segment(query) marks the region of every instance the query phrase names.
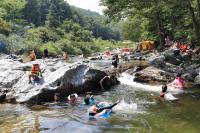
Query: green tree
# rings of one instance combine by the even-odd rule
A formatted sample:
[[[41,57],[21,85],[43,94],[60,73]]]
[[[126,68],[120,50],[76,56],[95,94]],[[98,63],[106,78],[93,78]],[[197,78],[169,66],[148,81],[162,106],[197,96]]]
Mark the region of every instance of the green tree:
[[[38,0],[27,0],[27,3],[24,9],[23,8],[24,19],[28,21],[30,23],[32,23],[36,25],[37,26],[41,25],[40,24],[40,20],[39,5]]]

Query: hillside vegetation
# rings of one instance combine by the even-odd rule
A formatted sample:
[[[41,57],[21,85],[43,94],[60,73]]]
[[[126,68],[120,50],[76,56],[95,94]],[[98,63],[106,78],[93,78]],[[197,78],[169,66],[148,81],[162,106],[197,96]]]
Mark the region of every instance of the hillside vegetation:
[[[60,54],[65,51],[71,54],[83,54],[86,56],[96,52],[105,50],[106,47],[113,48],[120,46],[119,40],[121,39],[120,33],[120,29],[114,24],[105,24],[106,17],[102,16],[97,13],[93,12],[70,6],[68,3],[63,0],[1,0],[0,3],[0,52],[8,53],[13,53],[20,54],[29,53],[29,51],[34,49],[38,55],[41,55],[43,50],[47,47],[51,56],[56,56]]]

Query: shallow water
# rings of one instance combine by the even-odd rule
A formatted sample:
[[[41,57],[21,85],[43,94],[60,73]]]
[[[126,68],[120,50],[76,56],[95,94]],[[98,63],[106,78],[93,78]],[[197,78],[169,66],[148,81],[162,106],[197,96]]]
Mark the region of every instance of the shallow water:
[[[142,91],[138,88],[121,84],[115,87],[110,90],[111,91],[100,93],[94,97],[99,101],[105,101],[113,102],[117,100],[117,99],[121,99],[121,102],[114,108],[114,112],[111,118],[107,119],[89,120],[87,113],[87,107],[80,104],[74,107],[63,104],[58,105],[51,103],[46,106],[40,106],[28,107],[24,105],[0,104],[0,129],[1,133],[39,133],[37,132],[44,133],[174,133],[172,132],[181,133],[199,133],[200,129],[199,122],[200,124],[200,105],[199,107],[200,99],[200,90],[196,89],[191,90],[190,93],[175,96],[181,99],[177,102],[170,102],[164,101],[155,96],[157,96],[159,92]],[[80,96],[80,100],[84,99]]]

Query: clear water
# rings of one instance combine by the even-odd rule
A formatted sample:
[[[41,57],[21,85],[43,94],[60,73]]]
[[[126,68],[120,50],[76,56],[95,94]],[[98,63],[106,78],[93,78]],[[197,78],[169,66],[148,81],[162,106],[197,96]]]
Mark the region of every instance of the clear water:
[[[168,102],[158,98],[158,92],[145,91],[141,91],[139,88],[135,88],[131,86],[123,85],[119,85],[106,92],[100,93],[94,97],[99,101],[105,101],[113,102],[118,99],[122,99],[118,106],[115,108],[111,118],[107,119],[89,120],[87,113],[87,107],[80,105],[74,107],[63,104],[62,105],[50,104],[47,106],[38,106],[28,107],[24,105],[0,104],[0,129],[1,133],[47,133],[175,133],[200,133],[200,90],[196,89],[190,90],[189,94],[175,95],[181,100],[177,102]],[[80,100],[84,99],[80,96]]]

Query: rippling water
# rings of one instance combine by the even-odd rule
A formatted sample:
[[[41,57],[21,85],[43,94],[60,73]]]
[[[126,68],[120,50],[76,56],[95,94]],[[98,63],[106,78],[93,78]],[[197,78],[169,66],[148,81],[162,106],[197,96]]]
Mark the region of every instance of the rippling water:
[[[133,82],[132,77],[126,75],[126,76],[120,79],[124,83],[113,88],[109,91],[103,92],[95,95],[96,101],[103,101],[114,102],[119,99],[122,101],[113,109],[114,111],[111,118],[107,119],[89,120],[87,112],[87,107],[80,104],[76,106],[69,106],[64,103],[60,104],[50,103],[44,106],[38,105],[27,107],[26,105],[12,104],[0,104],[0,133],[71,133],[175,133],[200,133],[200,127],[199,125],[200,121],[200,89],[192,89],[181,95],[174,95],[180,99],[180,101],[172,102],[164,101],[158,97],[160,89],[160,86],[151,86]],[[80,95],[80,101],[83,102],[83,97]],[[106,63],[102,66],[96,62],[100,67],[104,67]],[[111,62],[107,61],[108,65]]]
[[[181,133],[199,133],[200,129],[199,122],[200,124],[200,105],[199,107],[200,99],[200,91],[197,89],[193,89],[191,93],[180,95],[175,95],[180,98],[180,102],[167,102],[155,97],[159,93],[155,92],[142,91],[138,88],[135,88],[131,86],[124,85],[120,85],[111,89],[110,91],[98,94],[94,97],[99,101],[105,101],[113,102],[118,99],[122,99],[118,106],[115,108],[111,118],[107,119],[89,120],[87,113],[87,108],[81,104],[73,107],[63,104],[58,105],[51,103],[46,106],[39,106],[27,107],[24,105],[0,104],[0,129],[1,133],[39,133],[37,132],[46,133],[129,133],[174,133],[172,132]],[[81,96],[80,100],[84,98]]]

